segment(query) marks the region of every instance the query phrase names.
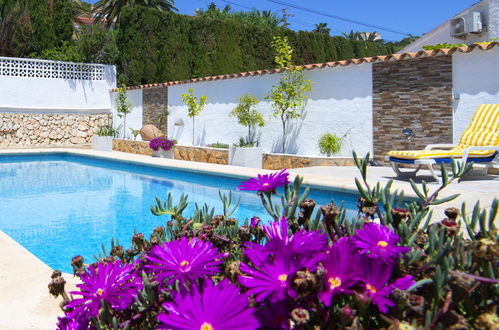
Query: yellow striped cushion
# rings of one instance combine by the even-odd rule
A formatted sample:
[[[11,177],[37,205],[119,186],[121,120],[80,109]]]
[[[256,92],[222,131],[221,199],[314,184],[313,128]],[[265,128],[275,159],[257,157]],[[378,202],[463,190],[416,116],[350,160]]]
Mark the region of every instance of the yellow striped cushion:
[[[441,150],[435,149],[431,150],[401,151],[392,151],[388,152],[388,156],[393,157],[404,159],[423,159],[446,158],[461,158],[463,154],[463,146],[458,146],[450,150]],[[483,157],[488,157],[493,155],[495,151],[481,150],[476,151],[472,151],[469,153],[469,157],[476,157],[474,158]]]
[[[499,146],[499,104],[485,104],[479,106],[474,115],[470,123],[461,136],[458,144],[472,146]]]
[[[461,158],[465,148],[472,146],[499,146],[499,104],[485,104],[478,107],[473,117],[471,122],[463,133],[459,141],[458,145],[450,150],[437,150],[395,151],[389,151],[387,156],[405,159],[421,159],[444,158]],[[491,157],[496,151],[482,150],[478,150],[469,152],[469,157]]]

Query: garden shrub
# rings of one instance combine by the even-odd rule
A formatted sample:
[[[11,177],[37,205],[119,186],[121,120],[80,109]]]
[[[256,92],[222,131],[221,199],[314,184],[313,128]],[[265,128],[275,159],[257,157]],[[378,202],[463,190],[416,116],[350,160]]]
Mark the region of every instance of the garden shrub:
[[[379,183],[373,186],[366,181],[369,155],[360,160],[354,155],[355,162],[361,173],[361,179],[354,179],[359,189],[358,216],[347,219],[344,208],[331,203],[320,206],[308,198],[309,188],[301,189],[302,179],[297,177],[291,185],[286,170],[253,178],[241,184],[238,189],[256,192],[272,220],[266,224],[256,217],[241,222],[231,216],[240,202],[232,202],[232,194],[220,196],[223,206],[223,214],[215,215],[213,207],[196,205],[196,212],[188,218],[183,213],[188,204],[188,197],[184,194],[176,205],[169,194],[166,202],[159,199],[151,210],[156,216],[167,216],[166,226],[158,226],[148,239],[143,233],[135,233],[129,250],[112,242],[109,254],[104,250],[95,263],[87,265],[81,256],[74,257],[71,262],[75,273],[84,282],[70,299],[64,289],[65,281],[58,270],[54,272],[49,289],[54,296],[62,296],[65,316],[59,319],[59,328],[64,329],[92,326],[97,328],[152,329],[157,327],[200,329],[235,328],[355,329],[464,328],[496,329],[499,321],[496,315],[498,291],[497,266],[499,251],[497,229],[494,224],[498,209],[498,200],[493,201],[489,214],[477,204],[469,215],[464,204],[461,210],[452,207],[445,210],[445,219],[431,223],[432,206],[455,200],[456,195],[439,198],[440,193],[447,185],[463,176],[471,167],[452,164],[452,176],[442,167],[443,184],[431,193],[425,182],[421,187],[410,181],[418,200],[402,203],[402,195],[391,190],[391,181],[383,187]],[[469,237],[460,230],[462,225]]]

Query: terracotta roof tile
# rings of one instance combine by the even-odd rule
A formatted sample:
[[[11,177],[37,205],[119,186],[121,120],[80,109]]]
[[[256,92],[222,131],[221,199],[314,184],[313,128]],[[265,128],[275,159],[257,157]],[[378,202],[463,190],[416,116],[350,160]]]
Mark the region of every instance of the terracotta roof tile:
[[[451,55],[457,52],[468,53],[477,49],[487,51],[499,45],[499,42],[493,42],[491,43],[474,44],[464,47],[456,47],[447,49],[423,50],[416,52],[410,52],[399,54],[382,55],[376,56],[321,63],[303,65],[301,67],[307,70],[311,70],[329,67],[344,66],[355,64],[382,62],[399,61],[423,57],[432,57],[444,55]],[[266,69],[254,71],[237,73],[205,77],[195,78],[187,80],[177,81],[173,81],[162,83],[158,83],[127,87],[128,90],[133,90],[147,88],[151,88],[191,83],[218,80],[252,76],[259,76],[269,74],[278,73],[282,71],[281,69]],[[110,91],[115,91],[118,89],[115,88]]]

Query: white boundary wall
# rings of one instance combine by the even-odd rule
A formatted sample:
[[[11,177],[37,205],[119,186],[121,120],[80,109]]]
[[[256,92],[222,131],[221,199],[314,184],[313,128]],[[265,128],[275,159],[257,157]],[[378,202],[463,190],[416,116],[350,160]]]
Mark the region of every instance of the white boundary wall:
[[[90,113],[109,113],[112,107],[109,89],[116,87],[116,71],[113,65],[88,64],[18,58],[0,57],[0,112],[18,112],[33,113],[46,112],[50,113],[67,112]]]
[[[311,156],[320,156],[317,143],[320,136],[328,131],[341,136],[348,132],[342,149],[337,156],[350,157],[352,149],[362,155],[373,150],[372,78],[372,64],[365,63],[357,65],[342,66],[305,71],[306,78],[313,81],[312,90],[301,119],[293,120],[288,134],[287,153]],[[203,112],[195,120],[195,144],[202,146],[217,142],[232,144],[237,143],[240,137],[246,136],[247,129],[238,125],[235,118],[230,118],[229,113],[237,104],[237,98],[248,92],[261,100],[257,108],[264,116],[267,122],[266,126],[258,129],[259,141],[266,152],[281,153],[281,120],[273,117],[270,103],[264,98],[279,79],[278,73],[258,76],[233,78],[168,86],[168,105],[169,109],[168,127],[169,137],[177,139],[180,144],[191,145],[192,139],[192,120],[187,117],[187,108],[179,96],[192,88],[196,96],[207,95],[208,101]],[[499,46],[486,51],[475,50],[469,53],[457,52],[453,54],[453,141],[458,142],[460,136],[470,121],[478,105],[483,104],[499,104]],[[127,91],[134,110],[127,118],[128,128],[140,129],[142,122],[142,89]],[[123,119],[114,119],[118,126]],[[114,99],[116,93],[112,92],[110,96]],[[180,121],[184,125],[177,125]]]
[[[313,81],[312,91],[301,118],[290,121],[286,153],[305,155],[320,155],[317,144],[319,137],[328,131],[341,136],[348,132],[343,148],[336,156],[351,156],[351,151],[355,150],[361,155],[372,151],[372,64],[364,64],[305,71],[306,78]],[[168,128],[169,136],[177,139],[180,144],[192,145],[192,120],[187,117],[187,108],[181,99],[181,93],[185,93],[192,87],[196,96],[207,95],[208,101],[202,113],[195,120],[195,145],[203,145],[219,142],[232,144],[238,142],[239,138],[247,136],[247,129],[237,124],[236,119],[228,116],[230,112],[238,103],[236,99],[248,92],[262,100],[256,108],[265,116],[266,126],[258,129],[259,141],[266,152],[281,152],[282,130],[280,119],[273,117],[270,103],[264,98],[279,79],[279,74],[268,75],[168,86],[169,113]],[[181,121],[185,124],[182,127],[174,124]]]
[[[453,73],[454,113],[453,120],[454,124],[453,131],[454,142],[457,143],[460,136],[470,122],[477,107],[481,104],[499,104],[499,47],[486,51],[477,51],[469,53],[455,53],[453,56]]]

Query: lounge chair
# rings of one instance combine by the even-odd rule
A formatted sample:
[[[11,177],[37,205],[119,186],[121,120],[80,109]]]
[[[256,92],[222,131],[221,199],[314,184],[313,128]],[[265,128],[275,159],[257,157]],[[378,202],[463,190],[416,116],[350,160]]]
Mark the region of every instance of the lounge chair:
[[[397,176],[414,175],[423,167],[427,167],[437,182],[440,182],[440,178],[436,174],[433,168],[433,164],[450,163],[452,159],[463,164],[469,162],[486,164],[486,170],[492,163],[494,159],[499,153],[499,104],[483,104],[478,107],[473,117],[471,122],[461,136],[458,145],[446,144],[438,144],[428,145],[424,150],[410,151],[389,151],[385,159],[391,163],[391,165]],[[401,171],[400,164],[410,164],[418,166],[415,170],[409,171]]]

